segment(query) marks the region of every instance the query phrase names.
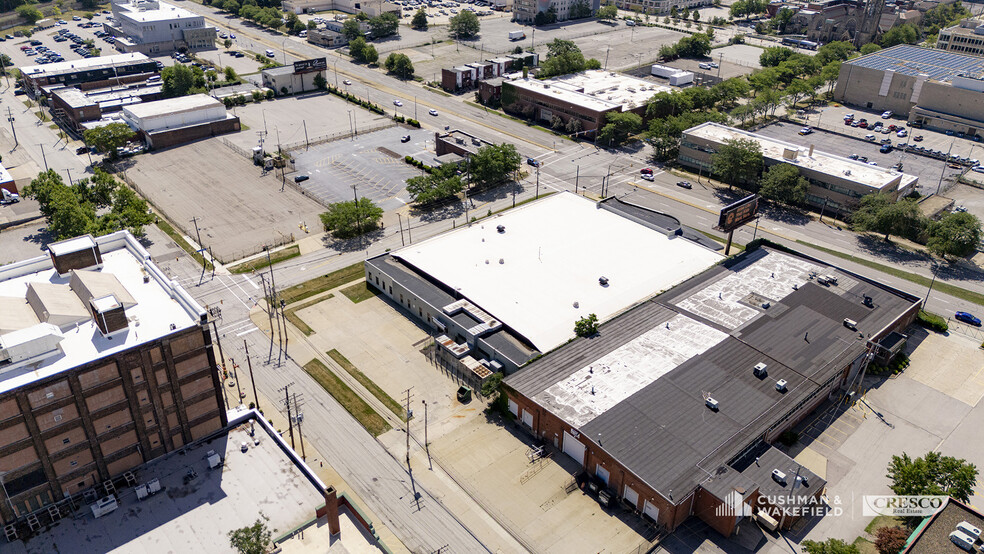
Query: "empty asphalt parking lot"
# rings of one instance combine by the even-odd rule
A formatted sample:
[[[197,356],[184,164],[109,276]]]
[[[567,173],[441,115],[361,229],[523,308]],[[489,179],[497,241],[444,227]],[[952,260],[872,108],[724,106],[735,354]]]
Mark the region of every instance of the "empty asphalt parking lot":
[[[410,130],[400,127],[393,127],[312,147],[308,150],[295,153],[295,176],[306,175],[310,178],[298,184],[310,195],[323,204],[352,200],[357,193],[359,197],[368,197],[385,210],[398,208],[410,200],[404,192],[406,178],[423,174],[419,170],[405,163],[404,157],[410,155],[423,160],[427,142],[432,140],[432,132],[418,129]],[[401,142],[401,137],[410,134],[410,142]]]

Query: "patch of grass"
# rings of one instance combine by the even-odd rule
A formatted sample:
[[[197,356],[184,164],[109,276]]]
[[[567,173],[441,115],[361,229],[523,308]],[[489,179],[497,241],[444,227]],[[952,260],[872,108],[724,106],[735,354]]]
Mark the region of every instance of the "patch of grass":
[[[208,261],[199,253],[184,239],[182,235],[175,230],[168,222],[158,215],[156,224],[158,228],[166,234],[193,258],[200,264],[204,264],[207,269],[212,269],[212,264]]]
[[[339,352],[335,349],[331,349],[327,354],[361,384],[391,411],[402,420],[406,420],[405,408],[399,403],[391,397],[357,368]]]
[[[881,527],[903,527],[905,524],[904,520],[893,516],[881,515],[875,517],[865,528],[865,532],[874,536]]]
[[[878,550],[873,543],[861,537],[857,537],[852,544],[856,547],[861,554],[878,554]]]
[[[278,292],[279,296],[288,304],[305,299],[320,293],[344,285],[365,276],[364,264],[360,262],[288,288]]]
[[[333,373],[319,360],[314,359],[303,366],[304,370],[313,378],[361,424],[375,437],[379,436],[391,428],[389,424],[349,387]]]
[[[49,128],[50,129],[58,131],[60,129],[58,125],[56,124],[52,124],[48,126]]]
[[[469,101],[464,101],[464,103],[480,109],[484,109],[499,116],[516,122],[525,124],[530,127],[552,134],[557,137],[568,140],[572,142],[577,142],[567,135],[559,133],[553,130],[520,118],[515,117],[504,112],[496,109],[489,108],[478,103]]]
[[[374,297],[376,293],[373,290],[369,289],[365,281],[340,290],[340,292],[348,298],[354,303],[357,303]]]
[[[427,86],[428,90],[442,95],[448,97],[453,97],[453,95],[448,93],[444,91],[439,88]]]
[[[333,293],[326,296],[310,301],[284,311],[285,317],[296,327],[308,337],[315,332],[295,313],[299,311],[334,297]]]
[[[269,263],[266,256],[257,257],[250,261],[238,264],[227,269],[232,273],[247,273],[259,269],[268,267],[270,265],[289,259],[300,256],[299,246],[294,245],[285,249],[277,250],[270,253],[270,260]]]
[[[727,239],[699,229],[694,229],[707,237],[718,242],[722,244],[726,244]],[[745,250],[745,246],[737,243],[733,241],[731,246],[735,249],[740,252]]]
[[[922,286],[929,287],[932,282],[931,278],[907,272],[897,268],[827,248],[815,245],[801,240],[795,242],[809,247],[859,264],[906,280]],[[937,279],[933,289],[963,300],[984,306],[984,294],[973,292],[945,282],[941,282]]]

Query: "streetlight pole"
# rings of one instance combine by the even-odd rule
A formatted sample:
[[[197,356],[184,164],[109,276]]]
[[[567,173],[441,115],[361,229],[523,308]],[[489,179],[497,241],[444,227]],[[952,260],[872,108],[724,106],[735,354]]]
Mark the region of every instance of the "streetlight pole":
[[[953,139],[945,157],[943,167],[941,171],[941,175],[938,183],[938,187],[936,193],[939,196],[942,184],[942,183],[950,158],[950,156],[955,139]]]
[[[938,261],[932,268],[932,278],[931,283],[926,295],[923,305],[923,309],[925,309],[928,303],[928,299],[934,285],[937,274],[939,267]]]
[[[337,69],[337,58],[333,63],[333,70],[335,75],[336,81],[336,88],[340,87],[339,86],[339,83]]]
[[[289,37],[285,37],[283,41],[282,42],[282,49],[284,58],[284,64],[286,67],[287,63],[287,60],[286,55],[287,57],[286,48],[286,41],[287,41]]]

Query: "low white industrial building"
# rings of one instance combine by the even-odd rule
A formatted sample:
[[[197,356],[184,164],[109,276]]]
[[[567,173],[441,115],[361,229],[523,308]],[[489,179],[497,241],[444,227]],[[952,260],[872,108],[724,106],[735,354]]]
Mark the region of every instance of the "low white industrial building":
[[[199,94],[133,105],[122,109],[123,119],[128,125],[140,134],[151,148],[163,148],[218,134],[240,130],[240,123],[238,117],[228,113],[223,102],[203,94]]]
[[[291,65],[261,70],[262,86],[275,91],[279,95],[294,94],[316,90],[315,80],[317,76],[326,77],[327,65],[326,58],[318,58],[314,59],[296,61]]]

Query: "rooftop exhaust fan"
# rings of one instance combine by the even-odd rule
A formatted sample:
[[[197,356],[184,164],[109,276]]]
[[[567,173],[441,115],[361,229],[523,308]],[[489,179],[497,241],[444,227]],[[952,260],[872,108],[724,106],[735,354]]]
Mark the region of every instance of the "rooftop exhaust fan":
[[[503,225],[498,225],[496,228],[498,233],[502,234],[505,233],[505,226]]]
[[[603,276],[601,276],[598,281],[601,286],[606,287],[608,286],[609,282],[608,278]]]

